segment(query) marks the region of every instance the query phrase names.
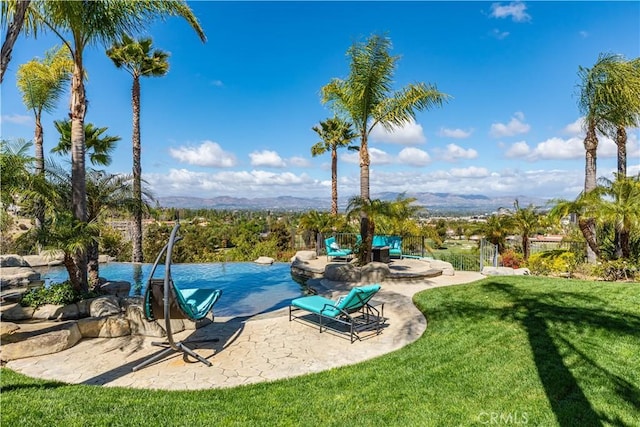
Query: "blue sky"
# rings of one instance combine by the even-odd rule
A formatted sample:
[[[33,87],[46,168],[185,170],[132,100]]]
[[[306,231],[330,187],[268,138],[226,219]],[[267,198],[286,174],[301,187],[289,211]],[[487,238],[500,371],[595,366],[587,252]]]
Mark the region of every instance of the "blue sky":
[[[347,48],[375,33],[385,33],[393,43],[392,54],[401,56],[394,79],[396,90],[411,82],[430,82],[453,98],[441,108],[417,113],[415,122],[391,133],[376,128],[371,139],[371,195],[383,192],[442,192],[507,196],[576,197],[584,183],[584,147],[577,100],[578,66],[591,67],[600,53],[613,52],[632,58],[640,56],[640,2],[218,2],[189,2],[209,39],[204,45],[186,23],[177,18],[153,24],[144,35],[153,37],[154,47],[170,52],[170,72],[163,78],[142,78],[142,172],[155,196],[238,197],[292,196],[330,197],[330,156],[311,157],[310,148],[319,138],[310,128],[333,114],[320,100],[319,89],[335,77],[345,78],[348,74]],[[109,172],[131,172],[131,76],[111,63],[101,46],[92,46],[85,55],[89,105],[86,121],[109,128],[109,134],[122,136]],[[2,139],[33,138],[34,117],[23,105],[14,80],[18,66],[60,43],[52,34],[33,39],[19,38],[1,89]],[[338,166],[340,199],[359,193],[358,154],[342,150]],[[53,147],[59,137],[51,122],[68,116],[68,96],[64,94],[56,111],[44,115],[45,153]],[[616,167],[615,145],[602,137],[598,154],[598,176],[610,176]],[[628,157],[629,173],[640,173],[639,129],[629,130]]]

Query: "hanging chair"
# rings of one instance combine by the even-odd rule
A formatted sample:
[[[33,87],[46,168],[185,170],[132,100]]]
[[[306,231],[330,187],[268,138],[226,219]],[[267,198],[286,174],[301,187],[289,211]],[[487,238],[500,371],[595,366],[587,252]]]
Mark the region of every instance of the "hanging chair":
[[[177,222],[173,229],[168,242],[159,253],[150,273],[143,301],[145,318],[152,321],[164,319],[167,342],[152,342],[152,345],[166,347],[159,353],[154,355],[142,363],[133,367],[133,372],[161,359],[173,352],[182,352],[185,359],[190,356],[210,367],[211,362],[197,354],[183,342],[174,340],[171,325],[171,319],[188,319],[196,322],[206,317],[220,297],[223,291],[217,289],[181,289],[175,286],[171,274],[171,258],[174,245],[182,238],[177,235],[180,226]],[[163,279],[154,278],[154,274],[159,263],[166,251],[165,272]],[[210,339],[205,341],[218,341],[218,339]]]

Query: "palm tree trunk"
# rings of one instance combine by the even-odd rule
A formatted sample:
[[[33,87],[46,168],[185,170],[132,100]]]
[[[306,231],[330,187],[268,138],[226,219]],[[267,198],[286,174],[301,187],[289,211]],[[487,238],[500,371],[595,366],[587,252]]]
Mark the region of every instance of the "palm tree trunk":
[[[94,289],[99,283],[99,248],[97,242],[92,242],[89,246],[87,250],[88,263],[87,266],[88,272],[88,276],[89,288]]]
[[[617,156],[617,162],[618,174],[620,178],[626,177],[627,173],[627,151],[626,153],[627,136],[626,129],[622,126],[618,126],[616,134]]]
[[[337,150],[335,146],[334,146],[331,153],[332,159],[331,168],[332,190],[332,205],[331,212],[335,217],[338,213],[338,201],[337,178]]]
[[[83,80],[84,74],[82,59],[82,49],[76,48],[74,56],[74,68],[72,77],[71,96],[71,131],[72,153],[72,198],[74,217],[83,222],[87,222],[86,180],[84,119],[86,112],[86,94]],[[79,291],[88,292],[86,260],[86,251],[79,250],[74,254],[73,259],[77,269]]]
[[[585,151],[585,183],[584,192],[587,193],[595,189],[597,185],[596,181],[597,167],[596,163],[597,159],[597,151],[598,141],[595,127],[595,123],[591,122],[588,127],[584,141]],[[587,261],[592,264],[595,264],[599,251],[597,247],[595,224],[595,220],[591,219],[584,219],[585,228],[580,227],[588,244],[587,249]]]
[[[2,83],[4,74],[10,61],[13,47],[19,35],[23,25],[26,11],[31,0],[18,0],[13,21],[8,26],[6,36],[1,49],[0,70],[0,83]]]
[[[43,130],[41,122],[41,111],[38,111],[35,117],[35,131],[34,135],[35,155],[35,170],[36,176],[41,176],[44,180],[44,161],[43,138]],[[44,207],[42,197],[37,197],[34,204],[35,214],[35,226],[38,230],[42,228],[44,223]]]
[[[370,182],[369,178],[370,166],[370,159],[368,149],[367,135],[366,130],[361,134],[360,159],[360,184],[361,198],[366,202],[370,201]],[[365,264],[371,262],[372,258],[372,241],[375,230],[372,226],[374,222],[369,220],[367,213],[362,210],[360,214],[361,223],[361,227],[362,242],[360,258],[361,263]]]
[[[133,246],[133,262],[143,262],[142,237],[142,203],[141,180],[141,153],[140,130],[140,84],[138,76],[134,76],[133,82],[132,93],[133,127],[132,143],[133,151],[133,187],[134,209]]]
[[[530,253],[529,242],[528,233],[527,235],[526,233],[522,235],[523,256],[523,257],[525,261],[527,261],[529,257]]]

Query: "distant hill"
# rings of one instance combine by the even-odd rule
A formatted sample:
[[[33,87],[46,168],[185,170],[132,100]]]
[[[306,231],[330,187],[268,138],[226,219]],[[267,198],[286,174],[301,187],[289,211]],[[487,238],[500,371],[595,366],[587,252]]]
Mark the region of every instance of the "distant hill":
[[[222,196],[211,198],[178,196],[174,197],[162,197],[158,199],[160,206],[165,207],[200,209],[215,209],[264,210],[279,210],[298,211],[315,210],[326,211],[330,210],[331,202],[330,198],[309,198],[286,196],[263,198],[240,198],[228,196]],[[416,199],[416,204],[425,207],[431,214],[485,214],[493,212],[500,208],[513,208],[514,199],[518,199],[521,207],[525,207],[531,204],[538,207],[544,207],[547,201],[545,199],[526,196],[508,196],[490,197],[485,195],[419,192],[420,193],[404,193],[405,197],[411,197]],[[383,200],[395,200],[400,193],[386,192],[372,195],[372,198],[377,198]],[[340,198],[340,209],[344,210],[347,203],[347,198]]]

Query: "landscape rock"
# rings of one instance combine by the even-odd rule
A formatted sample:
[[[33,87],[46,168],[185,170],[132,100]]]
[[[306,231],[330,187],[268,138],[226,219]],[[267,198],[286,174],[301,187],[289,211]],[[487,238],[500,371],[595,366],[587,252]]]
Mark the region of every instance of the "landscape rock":
[[[44,255],[26,255],[22,258],[32,267],[51,266],[57,266],[63,264],[64,254],[61,250],[50,254]]]
[[[22,256],[14,254],[8,254],[4,255],[0,255],[0,267],[4,268],[11,267],[30,267],[30,265],[26,262]]]
[[[32,307],[23,307],[17,303],[14,307],[8,309],[3,311],[1,316],[2,322],[9,321],[16,321],[27,320],[32,319],[35,309]]]
[[[33,314],[32,318],[40,320],[56,320],[61,318],[62,314],[63,305],[46,304],[36,308]]]
[[[325,266],[324,276],[327,280],[341,282],[359,282],[361,278],[361,272],[359,267],[357,267],[350,263],[330,263]]]
[[[129,322],[130,329],[132,335],[139,335],[153,337],[165,337],[166,335],[165,330],[159,326],[157,322],[151,322],[146,320],[143,313],[142,308],[140,305],[131,304],[126,307],[125,315]]]
[[[519,269],[514,269],[514,275],[531,275],[531,273],[529,269],[527,268],[517,268]]]
[[[437,260],[428,260],[429,264],[430,264],[430,268],[433,268],[442,270],[442,275],[447,276],[453,276],[455,275],[455,271],[451,263],[445,261]]]
[[[20,328],[17,324],[10,322],[6,322],[2,321],[4,322],[0,322],[0,337],[4,337],[9,335],[20,329]]]
[[[0,268],[0,287],[10,287],[29,286],[33,282],[37,282],[41,281],[41,275],[30,267],[28,266],[13,266],[9,267],[4,267]]]
[[[17,342],[3,344],[0,350],[0,360],[7,361],[18,359],[55,353],[62,351],[75,345],[82,337],[76,322],[72,322],[62,325],[61,329],[32,336]]]
[[[107,281],[99,285],[98,288],[100,292],[105,293],[119,297],[124,297],[129,295],[131,288],[130,282],[126,281]]]
[[[255,263],[265,265],[269,265],[273,264],[274,260],[273,258],[269,257],[262,256],[260,257],[254,261]]]
[[[77,324],[83,338],[113,338],[131,335],[131,331],[129,321],[123,316],[110,316],[106,317],[98,318],[91,317],[79,320]]]
[[[495,267],[490,266],[486,267],[483,267],[481,274],[485,275],[486,276],[507,276],[514,275],[514,269],[510,267]]]
[[[317,256],[316,251],[312,251],[309,250],[305,251],[298,251],[291,259],[292,263],[296,261],[296,260],[305,261],[313,260],[317,259]]]
[[[371,284],[383,282],[390,273],[389,267],[386,263],[376,262],[371,262],[361,268],[361,275],[360,282],[363,283]]]
[[[121,310],[118,298],[114,296],[108,295],[110,296],[103,296],[92,299],[89,303],[89,317],[99,317],[108,316],[118,314],[122,311]]]

